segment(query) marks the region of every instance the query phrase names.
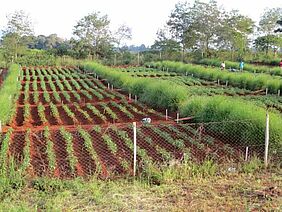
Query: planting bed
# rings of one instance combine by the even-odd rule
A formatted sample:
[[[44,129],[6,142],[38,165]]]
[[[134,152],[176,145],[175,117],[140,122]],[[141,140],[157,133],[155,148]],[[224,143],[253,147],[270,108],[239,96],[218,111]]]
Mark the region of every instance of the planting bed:
[[[172,71],[168,72],[164,69],[164,71],[159,70],[151,68],[139,67],[131,67],[117,70],[134,77],[141,77],[145,78],[148,77],[152,77],[162,80],[169,81],[176,84],[187,88],[188,92],[188,95],[195,96],[233,96],[247,100],[253,102],[257,105],[263,107],[270,107],[276,109],[280,114],[282,111],[282,96],[277,94],[271,94],[267,93],[266,89],[262,89],[254,91],[246,89],[240,88],[234,85],[230,85],[224,81],[217,81],[200,79],[200,78],[194,75],[190,75],[180,74]]]
[[[14,156],[18,169],[27,170],[31,174],[38,176],[48,175],[63,178],[78,176],[84,176],[96,174],[102,178],[116,175],[133,174],[133,131],[132,122],[137,122],[137,150],[138,172],[145,171],[148,164],[167,164],[175,160],[180,161],[188,158],[199,163],[208,157],[220,161],[227,159],[237,159],[241,153],[220,141],[203,133],[199,138],[196,128],[186,124],[176,124],[170,117],[167,121],[164,115],[137,102],[130,100],[124,95],[107,87],[107,82],[96,79],[93,75],[85,75],[75,67],[26,67],[22,68],[21,82],[22,88],[20,92],[15,113],[9,125],[4,128],[4,133],[0,135],[1,147],[1,162]],[[149,116],[152,120],[152,124],[142,124],[141,119]]]

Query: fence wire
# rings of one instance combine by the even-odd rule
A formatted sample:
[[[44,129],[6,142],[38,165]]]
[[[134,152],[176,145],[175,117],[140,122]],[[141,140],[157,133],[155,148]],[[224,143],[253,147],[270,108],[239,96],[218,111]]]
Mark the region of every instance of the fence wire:
[[[45,175],[66,178],[77,176],[97,175],[103,177],[126,175],[133,175],[134,159],[134,130],[132,124],[114,124],[107,127],[102,127],[97,125],[92,127],[79,126],[74,128],[65,128],[49,129],[47,126],[44,130],[34,131],[36,130],[7,133],[0,134],[1,151],[1,166],[13,156],[19,168],[25,168],[29,171],[38,176],[43,176]],[[183,124],[169,123],[147,124],[137,123],[136,134],[137,153],[136,158],[138,171],[137,174],[142,172],[148,164],[153,164],[157,166],[169,165],[188,160],[198,163],[211,159],[218,163],[248,161],[255,157],[263,160],[265,152],[265,132],[255,125],[250,121],[236,121],[232,122],[200,123],[189,123]],[[270,135],[269,162],[275,164],[281,163],[281,148],[275,144]]]

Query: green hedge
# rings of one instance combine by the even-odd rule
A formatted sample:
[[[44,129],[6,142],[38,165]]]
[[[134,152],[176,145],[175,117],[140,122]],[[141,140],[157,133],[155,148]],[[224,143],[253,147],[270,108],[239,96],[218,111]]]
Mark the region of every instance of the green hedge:
[[[186,73],[192,74],[197,77],[201,79],[212,81],[220,80],[222,83],[228,81],[228,84],[237,87],[254,91],[268,88],[269,93],[277,94],[280,89],[282,92],[282,79],[278,76],[276,77],[265,74],[255,74],[244,72],[236,73],[227,71],[227,70],[223,71],[216,68],[209,68],[198,65],[186,64],[178,62],[163,61],[163,62],[150,63],[149,66],[157,68],[165,68],[169,71],[177,72],[185,74]]]
[[[231,138],[235,141],[240,141],[244,140],[249,142],[251,144],[263,144],[264,140],[264,134],[266,118],[266,112],[263,108],[256,106],[250,102],[236,98],[221,96],[214,97],[193,97],[181,105],[180,111],[183,116],[195,116],[195,122],[221,122],[223,123],[209,125],[208,128],[219,133],[226,138]],[[270,118],[270,147],[273,149],[279,149],[278,152],[282,152],[282,117],[275,113],[269,112]],[[223,122],[221,121],[229,121],[232,120],[232,122]]]
[[[147,104],[155,108],[167,109],[176,110],[181,102],[185,100],[187,96],[187,90],[183,87],[176,85],[172,82],[160,80],[145,78],[147,79],[139,78],[135,78],[118,72],[114,69],[110,68],[94,62],[85,63],[84,67],[88,70],[92,70],[96,72],[100,76],[107,79],[108,81],[116,87],[119,87],[124,89],[128,92],[138,96],[138,99],[142,102]]]
[[[0,89],[0,119],[4,125],[5,124],[8,123],[15,108],[15,101],[17,98],[18,93],[19,95],[20,85],[20,81],[17,81],[17,77],[20,76],[20,69],[19,65],[12,64],[14,65],[11,65],[8,71],[8,74],[1,88]]]
[[[277,67],[258,66],[257,65],[247,64],[245,63],[244,67],[244,71],[250,72],[253,73],[263,73],[273,75],[282,76],[282,70],[277,64]],[[222,62],[222,61],[217,60],[213,59],[204,59],[197,62],[195,63],[209,65],[218,67],[219,68]],[[239,62],[224,61],[227,69],[232,68],[239,69]]]

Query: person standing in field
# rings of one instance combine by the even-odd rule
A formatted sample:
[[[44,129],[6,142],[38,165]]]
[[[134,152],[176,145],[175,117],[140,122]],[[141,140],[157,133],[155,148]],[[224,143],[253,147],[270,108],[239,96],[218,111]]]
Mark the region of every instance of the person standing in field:
[[[225,68],[225,64],[224,60],[221,64],[220,68],[222,69],[220,70],[224,70]]]
[[[279,64],[279,66],[282,70],[282,59]]]
[[[242,61],[240,61],[239,68],[240,71],[243,71],[244,66],[244,62]]]

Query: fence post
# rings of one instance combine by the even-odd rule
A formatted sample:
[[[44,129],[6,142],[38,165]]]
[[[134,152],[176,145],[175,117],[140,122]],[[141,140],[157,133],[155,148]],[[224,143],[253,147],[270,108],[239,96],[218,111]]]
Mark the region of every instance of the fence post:
[[[110,89],[110,84],[108,82],[108,89]]]
[[[268,94],[268,88],[266,88],[266,97]]]
[[[280,88],[278,91],[278,96],[280,96]]]
[[[133,172],[135,178],[136,172],[136,160],[137,156],[136,158],[137,152],[137,145],[136,136],[137,132],[136,127],[136,122],[133,122],[133,134],[134,148],[134,161],[133,165],[134,165],[133,169],[134,173]]]
[[[179,122],[179,113],[177,113],[177,120],[176,120],[178,124]]]
[[[266,122],[265,137],[265,151],[264,162],[266,168],[268,165],[268,156],[269,140],[269,115],[267,110],[266,115]]]
[[[165,112],[166,114],[166,120],[168,120],[168,112],[167,108]]]
[[[129,93],[129,101],[131,101],[131,93]]]
[[[245,153],[245,161],[249,160],[248,159],[248,153],[249,147],[247,145]]]
[[[137,95],[135,95],[135,102],[137,102]]]
[[[226,88],[228,85],[228,81],[226,81]]]
[[[111,90],[115,89],[114,88],[112,84],[111,86]]]

